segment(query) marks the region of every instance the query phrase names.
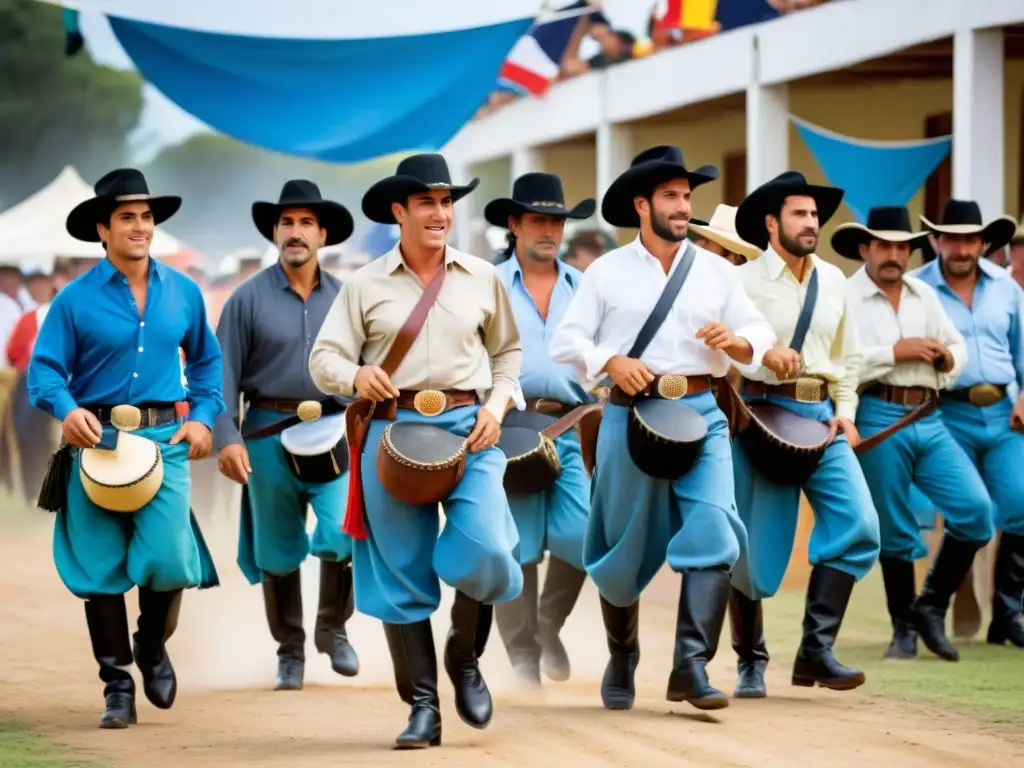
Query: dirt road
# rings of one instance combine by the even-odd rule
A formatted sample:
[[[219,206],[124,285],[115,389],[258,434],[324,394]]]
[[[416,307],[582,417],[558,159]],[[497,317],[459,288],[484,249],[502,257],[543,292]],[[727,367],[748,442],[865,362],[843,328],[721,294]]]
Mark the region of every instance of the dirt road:
[[[1024,755],[1024,739],[964,719],[853,694],[798,690],[788,686],[789,653],[779,653],[769,672],[770,699],[735,703],[712,718],[663,699],[671,653],[676,583],[670,573],[653,586],[641,609],[643,658],[638,674],[638,703],[630,713],[603,711],[597,690],[606,655],[596,596],[589,585],[565,633],[575,666],[572,683],[548,685],[539,697],[516,690],[496,631],[482,665],[496,700],[496,717],[483,733],[464,726],[454,713],[450,685],[442,678],[444,747],[423,753],[393,753],[389,745],[404,724],[406,711],[394,692],[390,662],[379,623],[358,615],[350,628],[364,668],[354,681],[341,680],[309,645],[306,690],[295,693],[273,693],[274,647],[265,629],[259,590],[246,585],[234,566],[231,530],[207,530],[220,565],[222,588],[187,595],[179,629],[170,646],[182,689],[171,712],[156,711],[140,696],[140,725],[127,731],[100,731],[95,725],[102,706],[102,689],[91,658],[81,604],[64,591],[51,563],[48,516],[38,513],[14,525],[0,522],[0,644],[4,658],[0,686],[0,716],[7,712],[75,749],[82,757],[130,767],[409,765],[478,766],[483,758],[493,765],[566,766],[574,761],[589,766],[702,766],[706,768],[899,765],[903,768],[959,768],[1019,764]],[[712,666],[714,682],[731,690],[733,661],[726,637],[719,658]],[[309,628],[315,608],[315,570],[310,570],[304,586]],[[446,605],[434,622],[439,644],[445,627]]]

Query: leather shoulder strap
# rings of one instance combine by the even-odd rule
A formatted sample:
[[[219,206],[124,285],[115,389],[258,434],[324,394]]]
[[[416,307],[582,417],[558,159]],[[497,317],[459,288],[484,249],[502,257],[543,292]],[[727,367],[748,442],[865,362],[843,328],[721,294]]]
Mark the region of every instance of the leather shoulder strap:
[[[686,279],[695,259],[696,253],[695,249],[691,242],[686,241],[683,253],[674,273],[668,281],[654,308],[642,327],[632,347],[626,355],[637,360],[646,349],[666,319]]]
[[[800,311],[792,339],[789,347],[800,354],[806,337],[817,301],[819,288],[818,275],[819,270],[816,266],[812,271],[804,303]]]
[[[443,260],[436,274],[425,287],[421,296],[398,333],[388,352],[380,366],[389,376],[393,374],[409,351],[425,324],[427,317],[441,290],[446,274],[446,264]]]
[[[877,433],[860,441],[853,449],[855,454],[861,454],[870,450],[899,431],[910,426],[931,414],[938,405],[938,398],[933,396],[912,411],[906,414],[888,427]]]
[[[553,440],[560,436],[577,425],[587,416],[592,412],[601,411],[605,405],[602,401],[595,403],[584,404],[576,407],[560,418],[543,429],[541,433]]]

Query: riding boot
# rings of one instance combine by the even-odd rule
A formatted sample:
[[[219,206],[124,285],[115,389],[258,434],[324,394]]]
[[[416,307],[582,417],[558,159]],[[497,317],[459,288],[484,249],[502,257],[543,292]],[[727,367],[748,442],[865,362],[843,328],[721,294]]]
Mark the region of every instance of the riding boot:
[[[176,675],[165,646],[176,628],[182,599],[182,589],[159,593],[147,587],[138,587],[139,608],[138,629],[134,636],[134,660],[142,675],[144,692],[148,700],[157,708],[168,709],[173,705],[177,691]]]
[[[490,693],[479,669],[477,654],[477,625],[483,605],[460,591],[456,591],[451,613],[452,624],[447,639],[444,657],[445,668],[454,687],[456,709],[460,717],[466,724],[476,728],[484,728],[490,723],[493,713],[493,705]]]
[[[828,566],[818,565],[813,568],[808,586],[802,640],[797,652],[792,674],[792,685],[810,687],[816,683],[820,686],[835,690],[846,690],[858,687],[864,683],[866,677],[862,671],[845,666],[836,660],[833,649],[855,582],[854,576]]]
[[[978,547],[976,543],[965,542],[945,534],[935,557],[921,592],[911,605],[910,617],[922,641],[931,652],[948,661],[959,661],[958,652],[946,635],[945,621],[951,597],[971,568]]]
[[[395,739],[395,749],[417,749],[441,745],[441,724],[440,705],[437,687],[437,661],[430,619],[418,622],[409,624],[383,623],[384,631],[394,666],[396,682],[401,699],[411,707],[407,728]]]
[[[686,571],[683,575],[678,608],[673,668],[669,680],[666,697],[670,701],[677,702],[686,701],[698,709],[709,710],[721,709],[729,705],[729,698],[710,684],[705,666],[715,657],[729,601],[730,585],[728,572],[720,569]]]
[[[1019,648],[1024,648],[1024,619],[1021,614],[1024,597],[1024,536],[1010,534],[1004,531],[1001,536],[995,567],[995,586],[993,598],[993,614],[987,637],[988,643],[1000,645],[1008,642]]]
[[[274,690],[301,690],[303,686],[305,633],[303,626],[303,617],[300,570],[296,570],[284,577],[263,573],[263,593],[267,618],[272,637],[278,642],[278,668]]]
[[[340,562],[321,561],[319,602],[314,634],[314,640],[317,651],[328,656],[333,670],[340,675],[351,677],[358,674],[359,662],[357,654],[347,638],[346,623],[354,613],[353,585],[351,560]]]
[[[917,656],[917,633],[911,617],[911,606],[915,597],[915,567],[913,562],[892,558],[882,557],[879,561],[881,566],[888,608],[893,630],[892,641],[882,657],[892,659],[911,659]]]
[[[567,681],[571,676],[571,667],[569,657],[559,635],[564,624],[576,604],[586,578],[586,573],[553,556],[549,557],[544,587],[539,602],[539,640],[541,648],[541,663],[544,674],[553,681]]]
[[[538,641],[538,569],[536,564],[522,565],[523,587],[520,597],[494,606],[495,618],[501,638],[505,646],[516,678],[527,685],[536,686],[541,685],[540,670],[541,647]]]
[[[640,657],[638,634],[639,598],[626,608],[615,607],[601,595],[600,602],[609,653],[609,660],[602,680],[601,693],[603,704],[607,709],[631,709],[635,700],[635,673]]]
[[[130,670],[133,661],[124,595],[95,595],[85,601],[85,611],[94,657],[99,665],[99,677],[104,682],[105,709],[98,725],[105,729],[120,729],[136,723],[135,686]]]
[[[767,695],[764,675],[769,658],[764,635],[762,601],[752,600],[735,588],[730,588],[729,611],[732,642],[732,646],[737,656],[737,681],[734,693],[735,698],[763,698]]]

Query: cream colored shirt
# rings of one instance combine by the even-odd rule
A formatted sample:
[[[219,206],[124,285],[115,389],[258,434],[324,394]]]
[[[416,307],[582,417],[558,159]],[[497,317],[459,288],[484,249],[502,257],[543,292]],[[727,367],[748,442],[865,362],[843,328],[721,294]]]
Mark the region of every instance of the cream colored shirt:
[[[510,400],[515,401],[523,352],[519,334],[505,289],[491,263],[447,246],[445,254],[446,278],[439,295],[412,347],[390,379],[396,388],[407,390],[440,389],[476,390],[485,401],[484,406],[502,421]],[[311,351],[309,368],[313,381],[325,394],[353,396],[355,375],[362,364],[379,366],[425,288],[416,275],[406,266],[397,244],[389,253],[360,268],[346,280],[327,315]]]
[[[942,306],[933,288],[920,280],[904,275],[898,312],[862,266],[847,282],[848,300],[856,306],[857,329],[862,356],[860,365],[859,380],[861,385],[877,382],[904,387],[916,386],[942,389],[950,386],[964,369],[968,355],[965,341]],[[903,338],[930,338],[938,340],[950,350],[955,361],[951,372],[939,375],[931,365],[920,362],[906,362],[896,365],[894,357],[894,345]]]
[[[659,261],[646,250],[639,237],[631,243],[602,256],[584,272],[578,288],[549,344],[552,360],[574,366],[588,389],[603,378],[604,367],[611,356],[627,354],[669,280]],[[652,373],[725,376],[732,360],[723,351],[710,349],[695,334],[711,321],[721,322],[750,343],[753,349],[753,360],[758,362],[775,341],[774,333],[741,288],[734,265],[695,245],[696,253],[690,272],[665,321],[640,357]],[[669,274],[677,268],[684,248],[680,248]]]
[[[801,353],[803,365],[801,375],[821,377],[827,381],[837,417],[854,421],[858,404],[857,391],[860,357],[853,306],[846,298],[846,277],[840,269],[811,254],[811,269],[818,270],[818,297]],[[779,256],[770,246],[760,258],[735,268],[747,294],[775,331],[780,345],[789,345],[809,286],[811,271],[807,271],[801,284]],[[772,371],[762,366],[737,366],[745,377],[772,385],[780,383]]]

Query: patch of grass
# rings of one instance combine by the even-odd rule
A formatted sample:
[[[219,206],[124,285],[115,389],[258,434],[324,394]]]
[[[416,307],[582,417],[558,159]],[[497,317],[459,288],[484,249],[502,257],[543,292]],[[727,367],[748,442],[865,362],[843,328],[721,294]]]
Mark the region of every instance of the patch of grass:
[[[877,569],[856,587],[837,644],[837,656],[843,663],[863,669],[868,679],[862,689],[866,694],[897,700],[936,705],[983,721],[1024,726],[1024,652],[1016,648],[991,646],[984,642],[987,620],[978,636],[970,641],[951,637],[961,656],[959,663],[946,662],[933,655],[920,642],[917,660],[883,660],[882,655],[890,642],[891,630],[880,573]],[[788,590],[765,602],[766,639],[773,657],[788,664],[799,643],[805,596],[802,591]]]
[[[39,734],[12,720],[0,720],[0,768],[89,768],[89,764],[83,762],[70,760],[63,756],[63,750]]]

